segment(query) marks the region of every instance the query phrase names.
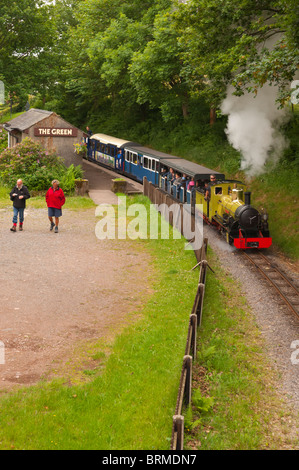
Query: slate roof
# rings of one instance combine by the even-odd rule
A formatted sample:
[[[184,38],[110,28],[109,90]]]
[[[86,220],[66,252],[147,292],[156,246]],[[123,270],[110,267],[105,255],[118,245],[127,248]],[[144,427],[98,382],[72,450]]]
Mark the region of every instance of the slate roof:
[[[54,112],[43,110],[33,108],[10,121],[9,121],[4,124],[4,128],[9,131],[15,129],[20,131],[24,131],[32,126],[37,123],[50,116]]]

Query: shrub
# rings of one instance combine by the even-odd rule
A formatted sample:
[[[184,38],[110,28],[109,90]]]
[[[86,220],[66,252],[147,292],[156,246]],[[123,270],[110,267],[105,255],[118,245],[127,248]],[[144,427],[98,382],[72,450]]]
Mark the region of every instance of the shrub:
[[[0,129],[0,153],[5,149],[7,148],[8,142],[8,138],[7,133],[4,129]]]
[[[48,152],[37,142],[27,137],[19,144],[12,148],[4,150],[0,155],[0,179],[5,186],[11,187],[15,184],[17,179],[21,178],[30,190],[40,191],[48,189],[53,179],[60,179],[61,187],[68,193],[74,189],[74,182],[75,178],[82,177],[82,171],[81,167],[75,167],[72,165],[68,169],[63,163],[62,159],[54,152]]]

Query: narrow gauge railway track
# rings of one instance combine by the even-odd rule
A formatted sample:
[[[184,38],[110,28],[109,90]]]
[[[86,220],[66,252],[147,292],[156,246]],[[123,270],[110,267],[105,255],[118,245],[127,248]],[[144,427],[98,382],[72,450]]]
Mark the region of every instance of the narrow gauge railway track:
[[[266,256],[262,253],[256,250],[249,253],[243,250],[244,255],[258,270],[266,279],[271,286],[273,286],[292,312],[299,318],[299,291],[298,289],[291,280],[287,278],[285,274]]]

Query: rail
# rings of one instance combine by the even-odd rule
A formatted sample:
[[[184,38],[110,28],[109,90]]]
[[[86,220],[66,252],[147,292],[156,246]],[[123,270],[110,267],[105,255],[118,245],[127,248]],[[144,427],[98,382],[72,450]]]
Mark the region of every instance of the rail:
[[[252,263],[265,278],[271,286],[275,288],[276,291],[280,296],[293,314],[295,314],[298,319],[299,317],[299,291],[298,289],[291,280],[287,278],[285,274],[275,265],[271,261],[267,256],[260,252],[251,252],[249,255],[247,252],[243,251],[244,256]]]
[[[191,401],[192,383],[192,368],[193,362],[196,358],[197,348],[197,334],[198,328],[201,324],[205,287],[206,276],[208,267],[211,269],[206,260],[207,252],[208,240],[204,239],[201,249],[194,250],[197,262],[193,269],[200,267],[199,280],[194,302],[191,313],[189,317],[189,322],[185,352],[183,359],[182,367],[175,411],[173,418],[172,429],[171,450],[183,450],[184,442],[184,422],[183,409],[189,405]],[[143,194],[149,198],[151,202],[158,205],[165,204],[170,207],[176,200],[164,191],[156,187],[145,178],[143,179]],[[192,214],[191,228],[195,228],[195,217]],[[170,212],[169,222],[172,226],[175,222]],[[183,213],[183,204],[180,202],[181,210],[181,218]]]

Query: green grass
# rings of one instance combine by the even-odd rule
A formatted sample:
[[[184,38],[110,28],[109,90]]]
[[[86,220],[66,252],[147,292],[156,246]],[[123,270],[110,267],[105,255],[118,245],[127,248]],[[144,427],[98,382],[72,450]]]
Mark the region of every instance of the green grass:
[[[11,116],[10,111],[4,114],[0,115],[0,123],[3,124],[6,122],[11,120],[15,118],[24,113],[24,111],[23,111],[16,113],[13,112]]]
[[[65,209],[77,211],[91,208],[96,207],[95,203],[93,202],[91,198],[87,197],[75,196],[66,196],[66,202],[64,206]],[[26,203],[26,208],[42,209],[46,208],[45,196],[36,196],[30,198]],[[12,207],[12,203],[9,196],[10,191],[11,190],[3,186],[0,186],[0,208],[8,208]]]
[[[266,207],[269,217],[269,224],[272,238],[276,247],[294,260],[299,260],[299,213],[298,209],[299,203],[298,180],[299,174],[297,166],[294,164],[283,165],[255,179],[252,184],[253,202],[259,207]]]
[[[210,262],[215,269],[215,275],[209,275],[207,279],[202,326],[199,333],[200,340],[197,363],[194,367],[194,397],[200,388],[203,403],[208,400],[212,401],[204,412],[198,408],[199,401],[193,400],[193,409],[190,408],[186,414],[186,447],[204,450],[250,450],[296,448],[299,441],[298,437],[292,441],[289,437],[290,426],[296,426],[297,415],[291,415],[286,405],[284,405],[277,391],[276,384],[280,377],[271,368],[267,358],[267,348],[246,302],[240,294],[240,288],[219,266],[214,255],[210,251],[209,258]]]

